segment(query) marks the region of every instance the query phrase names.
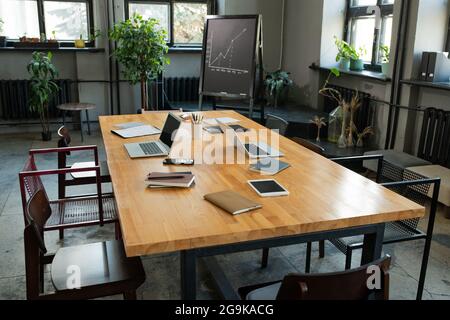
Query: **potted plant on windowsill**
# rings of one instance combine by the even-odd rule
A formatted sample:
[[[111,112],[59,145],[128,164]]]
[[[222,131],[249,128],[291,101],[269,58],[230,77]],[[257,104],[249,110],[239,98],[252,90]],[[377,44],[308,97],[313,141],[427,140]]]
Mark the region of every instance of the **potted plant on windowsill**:
[[[356,52],[356,50],[349,44],[345,41],[338,39],[335,35],[335,44],[338,50],[338,53],[336,57],[336,62],[339,62],[339,69],[343,70],[344,71],[348,71],[350,68],[350,62],[352,58],[355,58]]]
[[[390,70],[390,50],[389,46],[383,45],[381,45],[380,48],[382,61],[381,66],[382,64],[382,73],[387,77]]]
[[[364,69],[364,62],[362,58],[362,57],[366,55],[367,51],[364,47],[360,47],[357,52],[353,47],[353,51],[354,50],[351,60],[350,65],[350,70],[355,71],[363,71]]]
[[[148,102],[147,81],[156,79],[159,73],[163,71],[165,65],[171,62],[166,56],[168,52],[168,47],[166,43],[167,35],[166,31],[160,28],[158,20],[154,19],[144,20],[139,14],[135,14],[128,20],[117,23],[109,33],[111,39],[118,42],[118,44],[114,54],[117,59],[124,67],[123,73],[125,77],[133,85],[140,83],[141,87],[141,110],[148,110]]]
[[[37,52],[33,52],[31,61],[27,66],[27,70],[31,77],[30,80],[30,86],[29,107],[31,111],[39,114],[41,126],[42,126],[42,137],[43,141],[47,141],[51,140],[51,133],[50,129],[48,104],[54,93],[56,93],[59,89],[59,88],[55,81],[58,74],[56,67],[51,63],[52,55],[50,51],[46,56],[44,53]]]
[[[0,47],[6,47],[6,36],[2,36],[3,32],[3,27],[4,23],[2,19],[0,19]]]
[[[288,93],[288,89],[293,85],[293,81],[289,77],[289,73],[281,70],[279,70],[268,74],[265,81],[268,104],[273,106],[277,108],[280,102],[282,104],[287,97]]]

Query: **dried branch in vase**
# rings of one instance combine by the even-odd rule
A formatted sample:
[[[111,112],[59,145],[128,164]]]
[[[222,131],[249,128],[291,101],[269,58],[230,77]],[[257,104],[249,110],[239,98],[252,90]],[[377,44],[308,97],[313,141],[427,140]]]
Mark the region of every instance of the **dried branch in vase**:
[[[320,142],[320,138],[321,128],[325,126],[326,126],[325,118],[317,116],[315,116],[313,120],[310,120],[310,123],[312,123],[317,126],[318,133],[317,136],[316,141],[319,142]]]

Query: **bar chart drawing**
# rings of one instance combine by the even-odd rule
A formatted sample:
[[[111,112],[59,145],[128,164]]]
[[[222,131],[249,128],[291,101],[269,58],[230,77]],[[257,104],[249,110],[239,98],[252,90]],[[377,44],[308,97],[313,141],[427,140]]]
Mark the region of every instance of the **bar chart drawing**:
[[[227,48],[226,46],[224,51],[220,51],[216,54],[214,51],[215,46],[214,37],[214,33],[211,33],[211,36],[208,40],[208,50],[207,54],[208,60],[208,67],[211,71],[228,73],[240,75],[249,73],[249,70],[239,67],[239,62],[235,63],[238,59],[239,53],[239,48],[238,44],[237,44],[239,40],[245,40],[244,37],[248,30],[249,29],[245,28],[240,32],[233,38],[229,42]]]

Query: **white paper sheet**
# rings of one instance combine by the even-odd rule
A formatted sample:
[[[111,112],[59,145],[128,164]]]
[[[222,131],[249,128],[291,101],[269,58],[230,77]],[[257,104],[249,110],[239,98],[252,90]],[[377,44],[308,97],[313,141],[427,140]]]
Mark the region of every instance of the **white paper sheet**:
[[[205,119],[204,122],[210,125],[216,125],[220,123],[218,121],[223,124],[230,124],[239,122],[241,121],[233,118],[226,117],[222,117],[224,118],[215,118]]]
[[[156,135],[161,133],[161,130],[149,125],[143,125],[145,126],[141,126],[124,129],[118,130],[112,130],[113,133],[115,133],[124,138],[132,138],[145,136],[152,135]]]

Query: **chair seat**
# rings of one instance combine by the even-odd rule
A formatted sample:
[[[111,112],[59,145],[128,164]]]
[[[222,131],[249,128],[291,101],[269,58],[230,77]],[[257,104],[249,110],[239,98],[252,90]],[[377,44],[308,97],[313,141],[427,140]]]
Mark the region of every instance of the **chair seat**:
[[[414,223],[411,219],[413,226],[408,223],[409,221],[396,222],[386,223],[384,236],[383,243],[398,242],[405,240],[411,240],[411,237],[420,236],[426,236],[420,230],[414,229]],[[347,246],[352,246],[354,249],[363,247],[364,236],[355,236],[355,237],[335,239],[328,240],[339,249],[342,253],[347,254]]]
[[[45,226],[45,230],[54,230],[59,229],[63,226],[68,227],[71,225],[74,227],[82,225],[90,225],[99,223],[98,201],[98,197],[94,196],[93,197],[69,199],[54,201],[50,202],[52,213]],[[102,196],[103,203],[104,223],[117,222],[117,210],[115,200],[113,196]]]
[[[430,179],[439,177],[441,180],[440,190],[439,197],[439,202],[449,207],[450,205],[450,169],[437,165],[433,165],[429,166],[423,166],[406,168],[408,172],[409,171]],[[433,194],[433,186],[431,186],[427,195],[431,198]]]
[[[94,171],[90,171],[86,172],[81,172],[71,173],[72,178],[76,179],[91,178],[95,178],[96,176],[96,172]],[[106,161],[101,161],[100,163],[99,161],[100,171],[100,176],[103,177],[109,177],[109,171],[108,166]],[[93,167],[95,166],[95,162],[77,162],[72,165],[71,168],[74,169]]]
[[[121,283],[129,281],[135,289],[145,281],[145,273],[140,258],[127,258],[121,242],[117,241],[104,242],[71,247],[62,248],[58,250],[53,260],[51,267],[51,278],[54,286],[57,291],[61,291],[69,289],[68,285],[74,285],[69,281],[67,281],[69,276],[78,270],[80,271],[80,288],[83,288],[108,284]],[[75,270],[72,266],[76,266]]]
[[[363,155],[384,155],[384,161],[389,163],[396,167],[402,171],[409,167],[424,166],[432,164],[427,161],[417,157],[411,155],[406,153],[393,150],[379,150],[377,151],[373,151],[367,152]],[[378,160],[368,160],[363,163],[364,168],[368,169],[374,172],[377,172],[378,164]],[[396,175],[395,179],[399,178],[401,180],[402,176],[398,177]]]
[[[277,283],[264,287],[254,290],[247,294],[246,299],[247,300],[276,300],[279,290],[281,286],[282,282],[280,281],[281,282]]]

